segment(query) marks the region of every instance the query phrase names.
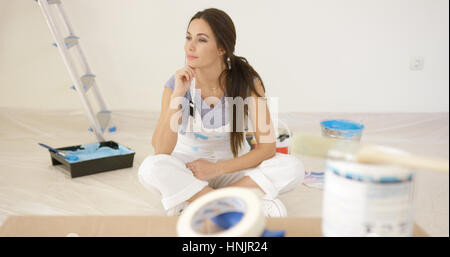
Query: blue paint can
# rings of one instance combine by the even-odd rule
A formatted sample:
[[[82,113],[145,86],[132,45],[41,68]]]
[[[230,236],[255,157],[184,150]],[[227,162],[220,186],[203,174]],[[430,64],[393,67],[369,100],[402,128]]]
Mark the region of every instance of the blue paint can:
[[[362,135],[363,129],[364,129],[364,125],[360,123],[348,120],[325,120],[320,123],[321,124],[322,134],[323,136],[328,137],[340,139],[353,140],[359,141]]]

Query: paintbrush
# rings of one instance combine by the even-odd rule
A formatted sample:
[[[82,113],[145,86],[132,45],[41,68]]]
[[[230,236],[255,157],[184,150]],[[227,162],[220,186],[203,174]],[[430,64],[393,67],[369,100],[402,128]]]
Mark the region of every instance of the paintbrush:
[[[291,151],[296,154],[320,157],[330,159],[352,161],[360,163],[377,164],[393,164],[414,169],[422,169],[438,171],[449,173],[449,161],[444,159],[432,158],[414,155],[410,153],[394,148],[373,144],[360,143],[356,141],[330,138],[299,133],[295,133],[291,143]]]

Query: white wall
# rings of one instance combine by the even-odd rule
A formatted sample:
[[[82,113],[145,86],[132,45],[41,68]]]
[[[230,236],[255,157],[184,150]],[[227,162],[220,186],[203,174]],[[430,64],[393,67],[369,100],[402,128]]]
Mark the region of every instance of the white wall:
[[[75,31],[81,38],[81,43],[97,79],[101,91],[110,109],[126,109],[159,110],[162,87],[171,74],[184,64],[184,38],[189,19],[199,10],[211,7],[224,9],[234,21],[237,31],[236,55],[245,56],[261,75],[271,96],[280,97],[279,111],[285,112],[449,112],[449,0],[304,0],[300,1],[220,0],[175,0],[62,0]],[[69,89],[72,83],[57,49],[52,46],[53,40],[38,5],[32,0],[0,0],[0,106],[39,108],[82,108],[80,100],[75,92]],[[414,71],[409,69],[410,56],[424,56],[424,70]]]

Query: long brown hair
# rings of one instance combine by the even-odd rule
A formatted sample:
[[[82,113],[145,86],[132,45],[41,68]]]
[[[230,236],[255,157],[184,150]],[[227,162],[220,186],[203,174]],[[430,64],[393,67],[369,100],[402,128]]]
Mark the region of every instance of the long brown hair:
[[[254,84],[254,79],[256,78],[261,82],[264,92],[265,88],[261,78],[249,63],[246,58],[234,55],[236,39],[236,31],[232,19],[224,11],[214,8],[210,8],[197,12],[191,19],[189,24],[195,19],[202,19],[208,23],[212,30],[216,39],[219,48],[223,48],[226,54],[224,54],[223,60],[227,67],[228,67],[227,59],[230,58],[231,69],[226,69],[219,75],[219,81],[225,81],[225,90],[227,97],[240,97],[245,100],[253,91],[257,96],[261,96],[256,90]],[[231,133],[230,140],[231,149],[234,157],[238,157],[238,150],[242,145],[244,138],[244,132],[238,132],[236,128],[236,116],[237,109],[234,105],[232,112],[233,121],[232,126],[233,129]],[[245,104],[244,111],[246,116],[248,117],[248,106]]]

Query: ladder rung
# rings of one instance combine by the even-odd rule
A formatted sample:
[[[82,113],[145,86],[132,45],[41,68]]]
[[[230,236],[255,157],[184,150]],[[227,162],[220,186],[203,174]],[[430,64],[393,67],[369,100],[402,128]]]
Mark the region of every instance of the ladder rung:
[[[70,48],[78,44],[78,41],[79,37],[71,35],[71,36],[66,37],[65,40],[65,44],[67,48]]]
[[[117,131],[117,130],[116,126],[113,126],[109,128],[108,131],[108,132],[113,133]],[[91,132],[93,132],[93,131],[92,127],[90,127],[87,129]],[[103,128],[101,128],[102,132],[104,132],[105,128],[101,127]]]
[[[105,110],[103,110],[97,113],[97,118],[101,127],[103,128],[107,127],[108,124],[111,118],[111,111]]]
[[[115,126],[113,126],[109,128],[108,131],[108,132],[113,133],[117,131],[117,127]],[[94,130],[90,127],[88,128],[89,132],[94,132]],[[102,132],[106,131],[105,130],[105,128],[102,128]]]
[[[78,44],[78,41],[79,37],[71,35],[71,36],[66,37],[64,40],[66,48],[68,48],[68,49]],[[51,44],[56,47],[57,47],[57,44],[55,43]]]
[[[83,86],[85,89],[86,90],[90,89],[92,85],[93,85],[95,81],[95,77],[97,77],[93,74],[85,74],[85,75],[81,77],[81,81],[83,85]]]
[[[93,132],[92,126],[91,128],[90,126],[88,130],[91,132]],[[105,128],[104,129],[102,126],[101,131],[104,132]]]
[[[83,85],[84,90],[87,91],[89,88],[85,85]],[[76,91],[76,89],[74,85],[73,84],[70,88]]]

